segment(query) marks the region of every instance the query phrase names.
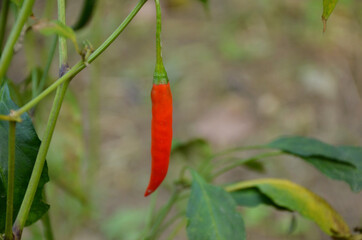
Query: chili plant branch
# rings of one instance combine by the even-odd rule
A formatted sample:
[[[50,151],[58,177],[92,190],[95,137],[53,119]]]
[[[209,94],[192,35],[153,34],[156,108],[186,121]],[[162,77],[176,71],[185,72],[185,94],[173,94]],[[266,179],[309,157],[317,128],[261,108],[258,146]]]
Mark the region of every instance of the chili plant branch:
[[[13,113],[15,116],[19,116],[31,109],[33,107],[49,94],[54,91],[57,87],[69,79],[71,79],[81,71],[89,64],[91,63],[109,47],[114,41],[123,31],[128,25],[147,1],[148,0],[140,0],[136,6],[126,18],[114,32],[93,52],[85,62],[81,61],[77,63],[65,74],[50,86],[42,92],[35,98]]]
[[[31,13],[33,5],[35,1],[36,0],[24,0],[21,10],[11,31],[1,56],[0,63],[0,85],[1,85],[4,79],[4,77],[10,64],[13,54],[13,49],[19,37],[23,27],[28,18]]]
[[[7,194],[6,214],[5,233],[5,240],[12,240],[13,238],[12,226],[13,222],[13,210],[14,190],[14,186],[15,164],[15,142],[16,126],[16,122],[12,121],[9,122],[8,151],[8,174],[7,181],[8,179]]]
[[[25,225],[37,188],[41,175],[47,154],[57,121],[61,107],[70,79],[68,80],[59,87],[58,87],[51,110],[46,129],[42,141],[28,186],[14,226],[14,231],[18,239],[21,239],[22,231]],[[59,55],[60,71],[60,75],[63,75],[67,68],[67,49],[66,38],[59,36]],[[58,0],[58,20],[64,24],[65,24],[65,0]]]

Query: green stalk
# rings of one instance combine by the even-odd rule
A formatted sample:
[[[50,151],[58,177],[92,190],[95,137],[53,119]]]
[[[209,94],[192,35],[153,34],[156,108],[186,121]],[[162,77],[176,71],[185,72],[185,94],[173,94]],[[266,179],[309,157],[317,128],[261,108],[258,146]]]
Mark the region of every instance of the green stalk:
[[[0,85],[2,84],[3,80],[11,61],[13,54],[13,49],[19,37],[24,25],[26,22],[28,18],[31,13],[33,5],[35,1],[36,0],[24,0],[21,10],[11,31],[7,41],[3,52],[1,56],[0,63]]]
[[[41,93],[34,99],[33,99],[15,112],[13,118],[18,117],[29,110],[33,107],[49,94],[55,90],[60,85],[66,81],[72,78],[85,68],[88,64],[92,62],[109,47],[110,44],[119,36],[132,20],[142,7],[148,0],[140,0],[136,6],[121,24],[95,51],[91,54],[86,62],[80,61],[73,66],[68,72],[61,77],[55,82]]]
[[[67,65],[67,61],[68,57],[67,52],[67,45],[66,38],[59,36],[59,59],[60,69],[61,69]],[[58,20],[65,25],[66,25],[65,16],[65,0],[58,0]],[[62,75],[61,72],[60,75]]]
[[[21,234],[24,227],[36,192],[43,168],[52,137],[55,127],[57,118],[58,118],[61,106],[69,81],[68,81],[61,87],[63,88],[58,88],[56,94],[50,114],[47,125],[38,154],[36,159],[31,177],[22,203],[17,217],[14,226],[14,231],[19,240],[21,238]]]
[[[46,129],[44,134],[42,143],[41,143],[37,157],[29,183],[21,206],[14,227],[16,235],[20,240],[21,237],[23,228],[24,228],[37,188],[41,175],[45,161],[54,131],[59,114],[66,91],[71,79],[68,79],[68,81],[64,82],[57,90],[51,110]],[[66,38],[59,36],[59,52],[60,74],[61,76],[65,70],[66,72],[67,60],[67,47]],[[58,20],[65,24],[65,0],[58,0]]]
[[[0,55],[1,55],[3,44],[4,39],[6,30],[6,26],[8,15],[9,6],[10,0],[3,0],[2,5],[0,16]]]
[[[15,164],[15,138],[16,126],[16,122],[12,121],[9,122],[8,155],[8,177],[7,196],[6,213],[5,234],[5,240],[12,240],[13,238],[12,226],[13,224],[13,210],[14,190],[14,186]]]
[[[156,65],[155,69],[154,74],[153,84],[166,84],[169,82],[166,70],[165,69],[162,58],[162,53],[161,32],[162,27],[161,14],[161,8],[159,0],[155,0],[156,12]]]

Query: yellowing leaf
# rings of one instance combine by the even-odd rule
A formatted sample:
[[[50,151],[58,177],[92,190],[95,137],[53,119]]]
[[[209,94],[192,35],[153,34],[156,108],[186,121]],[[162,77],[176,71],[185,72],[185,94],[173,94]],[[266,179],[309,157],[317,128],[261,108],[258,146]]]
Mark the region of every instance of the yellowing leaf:
[[[324,26],[323,30],[325,33],[327,25],[327,21],[329,17],[333,11],[338,1],[339,0],[323,0],[323,10],[322,19]]]
[[[299,213],[303,216],[314,221],[326,233],[331,236],[345,237],[350,236],[350,232],[349,228],[340,215],[323,199],[307,189],[301,186],[287,180],[275,179],[258,179],[256,180],[246,181],[231,185],[226,188],[226,191],[233,192],[251,188],[257,188],[277,205]]]

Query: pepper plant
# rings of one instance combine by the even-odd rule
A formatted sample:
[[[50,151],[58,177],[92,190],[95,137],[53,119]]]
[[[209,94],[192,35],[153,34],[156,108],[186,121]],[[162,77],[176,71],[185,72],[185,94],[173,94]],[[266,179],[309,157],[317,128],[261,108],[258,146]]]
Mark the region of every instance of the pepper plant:
[[[167,86],[167,102],[153,95],[154,106],[155,132],[152,149],[154,154],[150,186],[145,195],[152,193],[160,185],[166,174],[171,151],[171,159],[181,159],[182,166],[177,176],[170,176],[174,181],[168,202],[157,211],[155,206],[156,196],[152,198],[148,222],[145,228],[140,230],[140,239],[160,239],[165,230],[172,229],[168,239],[174,239],[182,227],[186,229],[189,240],[227,239],[240,240],[248,239],[242,215],[238,207],[254,207],[260,205],[267,205],[281,211],[296,212],[317,224],[322,231],[332,239],[347,240],[362,240],[361,228],[356,226],[355,231],[345,223],[344,219],[326,200],[302,186],[282,178],[275,179],[268,178],[245,180],[234,183],[213,184],[215,179],[240,166],[252,166],[263,160],[283,156],[291,156],[307,163],[314,167],[329,178],[346,182],[353,192],[360,192],[362,188],[362,148],[355,146],[334,146],[312,138],[296,136],[284,136],[270,142],[255,146],[244,146],[214,153],[206,141],[199,139],[183,142],[174,141],[171,150],[172,123],[172,103],[167,74],[163,66],[161,55],[161,17],[159,0],[155,0],[157,12],[157,56],[154,78],[155,88]],[[148,0],[139,0],[126,18],[100,46],[93,48],[88,41],[81,48],[78,44],[76,31],[85,27],[90,20],[96,6],[96,0],[85,0],[79,19],[73,27],[67,25],[65,12],[66,4],[65,0],[57,0],[58,19],[49,21],[39,18],[32,13],[35,0],[14,1],[3,0],[0,15],[0,48],[1,52],[0,67],[0,226],[1,240],[21,239],[24,228],[42,219],[45,229],[44,239],[54,239],[48,213],[50,207],[46,202],[45,184],[49,181],[46,159],[62,104],[70,82],[80,72],[87,67],[107,49],[129,24]],[[22,45],[22,37],[28,31],[36,31],[53,39],[46,63],[41,69],[33,69],[29,80],[24,83],[31,91],[31,96],[21,93],[20,89],[6,75],[18,45]],[[35,107],[54,91],[56,92],[44,133],[39,138],[33,126],[32,117],[37,114]],[[59,50],[59,78],[46,87],[46,83],[57,46]],[[323,28],[325,32],[328,18],[337,4],[337,0],[323,0]],[[72,43],[79,54],[79,60],[73,67],[68,64],[68,42]],[[7,34],[9,9],[13,9],[15,22]],[[195,147],[204,153],[194,159],[190,155]],[[249,151],[255,154],[245,158],[233,156]],[[208,7],[208,1],[200,0]],[[88,201],[80,196],[82,202]],[[171,160],[170,168],[174,168]]]

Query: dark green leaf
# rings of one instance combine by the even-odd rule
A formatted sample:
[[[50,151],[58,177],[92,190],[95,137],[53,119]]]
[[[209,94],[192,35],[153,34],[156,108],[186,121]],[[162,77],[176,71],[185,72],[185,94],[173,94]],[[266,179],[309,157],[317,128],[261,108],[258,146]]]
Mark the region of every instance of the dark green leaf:
[[[353,191],[357,192],[362,190],[362,147],[342,146],[338,147],[327,144],[315,139],[300,137],[282,137],[268,144],[269,147],[278,149],[301,158],[314,166],[320,171],[332,179],[341,180],[348,183]]]
[[[301,157],[321,157],[333,159],[337,161],[345,162],[349,163],[349,160],[344,158],[343,154],[340,150],[333,146],[322,142],[316,139],[308,138],[297,136],[285,136],[287,137],[282,137],[275,140],[268,144],[269,147],[281,150],[288,153]]]
[[[311,157],[309,158],[305,158],[305,160],[313,165],[320,171],[329,177],[333,179],[340,180],[347,182],[351,187],[352,191],[357,192],[362,191],[362,149],[359,147],[344,146],[342,147],[338,147],[338,149],[342,150],[346,156],[347,156],[351,163],[355,164],[356,167],[354,167],[331,160]]]
[[[287,180],[275,179],[258,179],[256,180],[246,181],[231,185],[225,189],[230,192],[243,190],[241,189],[257,188],[277,205],[299,213],[303,216],[317,223],[323,231],[332,236],[349,236],[350,234],[349,228],[343,219],[326,201],[317,195],[305,188]]]
[[[40,144],[40,141],[33,127],[30,117],[25,113],[22,118],[22,122],[17,124],[16,129],[15,175],[14,204],[14,216],[17,215],[29,181]],[[0,232],[4,232],[5,222],[5,213],[4,208],[6,204],[6,192],[8,168],[8,137],[9,125],[7,121],[0,121],[0,202]],[[45,164],[41,177],[37,191],[29,215],[27,222],[27,226],[41,218],[43,214],[47,212],[49,206],[42,201],[42,190],[45,183],[49,181],[49,178],[47,172],[47,166]],[[18,108],[15,103],[11,100],[8,86],[5,83],[0,90],[0,114],[5,115],[9,114],[10,110]]]
[[[194,171],[192,171],[193,178],[191,195],[188,204],[186,213],[188,220],[187,233],[190,240],[242,240],[246,239],[244,225],[241,215],[236,210],[236,204],[232,197],[226,192],[222,188],[211,185],[207,183]]]

